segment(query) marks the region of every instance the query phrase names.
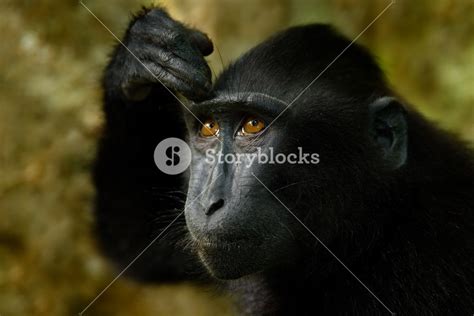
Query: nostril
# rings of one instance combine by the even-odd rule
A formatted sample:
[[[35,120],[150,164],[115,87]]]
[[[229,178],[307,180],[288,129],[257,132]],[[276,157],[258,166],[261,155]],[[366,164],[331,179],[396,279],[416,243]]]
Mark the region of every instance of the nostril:
[[[221,208],[224,204],[224,200],[223,199],[219,199],[219,200],[215,202],[212,204],[211,205],[205,213],[207,215],[211,215],[216,211]]]

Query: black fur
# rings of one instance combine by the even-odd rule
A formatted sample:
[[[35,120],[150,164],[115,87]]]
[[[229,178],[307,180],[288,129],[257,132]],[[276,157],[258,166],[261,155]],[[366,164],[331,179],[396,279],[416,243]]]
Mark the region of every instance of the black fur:
[[[381,71],[367,51],[359,45],[353,45],[268,129],[258,142],[259,146],[274,145],[283,152],[289,152],[300,146],[320,154],[321,162],[318,166],[257,166],[253,171],[305,224],[392,311],[401,315],[473,315],[474,308],[474,157],[468,146],[422,117],[392,92]],[[253,315],[383,315],[389,312],[257,182],[247,174],[220,182],[209,195],[236,181],[239,185],[219,195],[225,198],[227,204],[242,206],[219,210],[222,224],[230,223],[224,232],[202,226],[201,220],[208,220],[197,206],[186,210],[187,225],[183,217],[130,268],[130,274],[145,281],[213,280],[200,263],[203,259],[212,275],[225,279],[224,285],[236,295],[241,313]],[[160,172],[153,163],[153,150],[162,139],[173,136],[194,141],[194,124],[174,97],[150,76],[123,47],[118,46],[104,75],[106,127],[100,144],[95,172],[97,231],[104,251],[121,267],[126,266],[184,207],[186,199],[194,198],[207,184],[202,180],[216,175],[193,161],[195,176],[169,176]],[[212,44],[203,34],[172,21],[162,9],[146,9],[132,23],[123,42],[171,89],[197,102],[249,92],[265,93],[289,104],[350,42],[328,26],[316,24],[288,29],[257,46],[228,67],[211,88],[209,70],[202,56],[212,51]],[[201,239],[221,241],[221,234],[248,238],[249,249],[260,249],[256,254],[243,251],[239,256],[226,253],[197,257],[192,246],[199,248]],[[221,105],[200,111],[199,104],[191,108],[201,115],[222,112]],[[169,76],[168,70],[181,67],[180,58],[189,66],[177,77]],[[373,105],[387,96],[394,97],[380,109]],[[210,196],[199,201],[205,207],[213,201]],[[254,240],[264,240],[264,249],[253,245]],[[216,114],[232,122],[233,114]],[[248,111],[237,104],[232,111]],[[390,146],[398,141],[401,148]],[[270,236],[275,243],[266,243]]]

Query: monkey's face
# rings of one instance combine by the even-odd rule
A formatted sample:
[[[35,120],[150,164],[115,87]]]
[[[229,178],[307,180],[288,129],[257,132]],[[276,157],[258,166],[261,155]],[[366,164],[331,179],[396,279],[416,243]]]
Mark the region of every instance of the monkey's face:
[[[360,124],[360,128],[354,131],[347,128],[353,116],[353,104],[342,106],[336,103],[333,108],[322,106],[328,102],[316,102],[314,98],[305,103],[297,104],[280,116],[288,104],[261,93],[254,93],[243,100],[241,92],[237,97],[228,94],[195,106],[192,110],[198,116],[186,119],[193,154],[186,206],[186,222],[201,259],[213,275],[219,278],[237,278],[247,274],[271,268],[274,263],[287,264],[294,260],[293,253],[303,254],[300,250],[308,243],[306,237],[314,241],[307,232],[301,233],[305,227],[315,231],[324,242],[330,244],[337,234],[340,227],[350,225],[356,227],[361,218],[367,216],[370,205],[363,205],[373,192],[370,188],[379,180],[377,174],[396,170],[406,162],[406,126],[403,109],[395,99],[383,97],[370,104],[361,103],[356,106],[366,107],[358,119],[369,124]],[[319,152],[323,163],[316,167],[319,162]],[[359,170],[372,170],[362,174]],[[307,113],[318,112],[317,116]]]
[[[268,268],[275,262],[283,262],[282,258],[288,257],[290,249],[294,249],[292,231],[289,225],[291,215],[270,192],[290,180],[283,172],[285,167],[268,159],[284,149],[280,145],[281,134],[278,128],[265,129],[275,116],[257,110],[255,105],[244,104],[218,105],[211,107],[197,107],[192,110],[199,115],[199,121],[188,124],[193,155],[186,207],[186,219],[187,225],[201,260],[215,277],[226,279],[236,278]]]

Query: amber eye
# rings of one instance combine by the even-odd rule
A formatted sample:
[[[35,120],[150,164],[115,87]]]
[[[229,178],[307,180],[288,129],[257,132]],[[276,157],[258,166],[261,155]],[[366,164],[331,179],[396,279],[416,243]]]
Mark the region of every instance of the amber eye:
[[[263,120],[253,117],[249,117],[245,119],[242,127],[241,134],[244,135],[256,134],[260,132],[265,128],[265,124]]]
[[[217,135],[219,131],[219,127],[218,122],[212,119],[207,119],[203,124],[200,131],[200,135],[204,137],[209,137]]]

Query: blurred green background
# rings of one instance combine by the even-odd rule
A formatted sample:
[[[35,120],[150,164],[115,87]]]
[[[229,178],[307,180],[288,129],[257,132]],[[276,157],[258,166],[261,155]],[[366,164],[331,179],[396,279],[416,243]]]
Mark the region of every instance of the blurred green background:
[[[97,250],[91,231],[93,222],[91,214],[93,194],[89,172],[94,157],[95,143],[102,126],[100,76],[114,42],[110,34],[75,0],[1,0],[0,5],[0,168],[0,315],[77,315],[117,274]],[[474,137],[474,2],[470,0],[435,0],[405,1],[399,0],[358,40],[373,51],[396,89],[428,117],[472,142]],[[312,22],[329,22],[354,39],[390,1],[330,0],[313,1],[299,0],[199,0],[162,1],[175,17],[208,33],[221,53],[222,59],[215,52],[209,59],[213,71],[217,73],[236,56],[272,33],[290,25]],[[227,300],[214,294],[207,289],[189,285],[161,286],[142,285],[121,277],[84,315],[227,315],[231,313]],[[85,1],[86,5],[119,37],[123,33],[132,12],[149,3],[135,0]]]

